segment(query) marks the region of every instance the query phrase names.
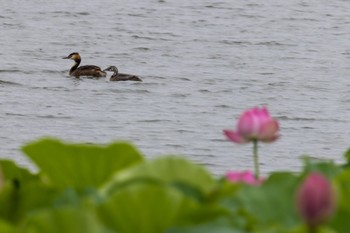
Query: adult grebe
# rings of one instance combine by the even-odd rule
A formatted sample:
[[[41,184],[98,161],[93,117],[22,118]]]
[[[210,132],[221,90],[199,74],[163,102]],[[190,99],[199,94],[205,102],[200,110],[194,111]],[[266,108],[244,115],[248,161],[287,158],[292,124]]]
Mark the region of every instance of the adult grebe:
[[[81,58],[79,54],[80,53],[74,52],[72,53],[66,57],[62,58],[65,59],[70,59],[75,61],[75,63],[71,68],[68,75],[77,77],[82,76],[104,77],[106,77],[106,72],[102,71],[100,67],[92,65],[87,65],[78,67],[81,61]]]
[[[110,71],[114,72],[112,76],[110,77],[110,81],[142,81],[138,76],[129,74],[119,73],[118,74],[118,70],[116,66],[109,66],[109,67],[103,70],[104,71]]]

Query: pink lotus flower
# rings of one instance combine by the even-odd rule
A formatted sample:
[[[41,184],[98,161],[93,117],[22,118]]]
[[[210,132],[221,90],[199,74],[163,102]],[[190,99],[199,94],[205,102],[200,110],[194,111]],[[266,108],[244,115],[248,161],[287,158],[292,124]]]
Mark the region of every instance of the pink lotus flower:
[[[238,183],[238,182],[247,184],[252,185],[259,185],[265,180],[263,179],[256,179],[256,178],[252,172],[248,171],[238,172],[230,171],[226,174],[226,178],[230,181],[234,183]]]
[[[309,228],[314,229],[328,219],[334,212],[336,203],[335,198],[335,194],[333,189],[329,181],[322,174],[314,172],[308,175],[308,176],[298,189],[297,194],[297,206],[299,213]]]
[[[252,141],[273,142],[279,137],[278,133],[279,127],[278,121],[272,118],[269,114],[268,110],[264,107],[260,109],[258,107],[245,111],[239,118],[236,131],[230,130],[224,130],[224,133],[229,140],[236,143],[246,143]]]

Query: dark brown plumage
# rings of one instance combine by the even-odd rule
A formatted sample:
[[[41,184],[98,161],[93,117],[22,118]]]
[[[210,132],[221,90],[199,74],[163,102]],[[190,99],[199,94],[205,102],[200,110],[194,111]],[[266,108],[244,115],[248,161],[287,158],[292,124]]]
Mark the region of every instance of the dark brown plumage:
[[[75,61],[75,63],[71,68],[68,75],[77,77],[82,76],[104,77],[106,77],[106,72],[102,71],[100,67],[92,65],[87,65],[78,67],[81,61],[81,57],[80,57],[79,53],[73,52],[75,53],[72,53],[66,57],[62,58],[65,59],[70,59]]]

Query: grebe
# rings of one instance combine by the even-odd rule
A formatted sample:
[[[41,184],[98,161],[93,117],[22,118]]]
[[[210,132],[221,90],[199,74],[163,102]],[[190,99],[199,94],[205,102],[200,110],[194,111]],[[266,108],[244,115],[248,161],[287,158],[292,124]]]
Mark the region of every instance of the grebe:
[[[118,70],[116,66],[109,66],[109,67],[103,70],[104,71],[110,71],[114,72],[112,76],[110,77],[110,81],[142,81],[138,76],[129,74],[118,73]]]
[[[72,53],[66,57],[62,58],[65,59],[70,59],[75,61],[75,63],[71,68],[68,75],[77,77],[82,76],[104,77],[106,77],[106,72],[102,71],[100,67],[92,65],[87,65],[78,67],[81,61],[81,58],[79,54],[80,53],[74,52]]]

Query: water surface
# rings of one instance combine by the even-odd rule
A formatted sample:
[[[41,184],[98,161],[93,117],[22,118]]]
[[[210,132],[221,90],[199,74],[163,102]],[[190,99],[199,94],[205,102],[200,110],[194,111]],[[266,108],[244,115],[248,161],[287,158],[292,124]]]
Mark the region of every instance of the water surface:
[[[0,157],[12,159],[23,165],[29,165],[18,148],[27,142],[43,136],[52,136],[71,141],[105,143],[115,140],[130,140],[148,157],[160,156],[166,154],[181,154],[196,162],[206,165],[218,175],[230,169],[252,169],[251,145],[234,145],[224,139],[222,129],[235,127],[236,120],[243,110],[256,106],[268,106],[272,115],[280,120],[282,137],[276,143],[264,145],[260,148],[262,171],[267,172],[285,169],[298,170],[301,165],[299,155],[307,154],[317,157],[342,161],[342,154],[350,144],[350,75],[349,60],[350,2],[340,0],[330,1],[269,0],[262,2],[241,0],[199,1],[178,0],[116,1],[109,0],[95,1],[40,0],[26,1],[14,0],[1,2],[0,17],[1,38],[0,43],[0,139],[1,143]],[[110,65],[116,65],[121,72],[136,74],[142,77],[143,83],[122,82],[110,82],[106,79],[79,79],[68,77],[68,71],[73,62],[60,59],[72,52],[80,52],[83,64],[94,64],[105,68]]]

